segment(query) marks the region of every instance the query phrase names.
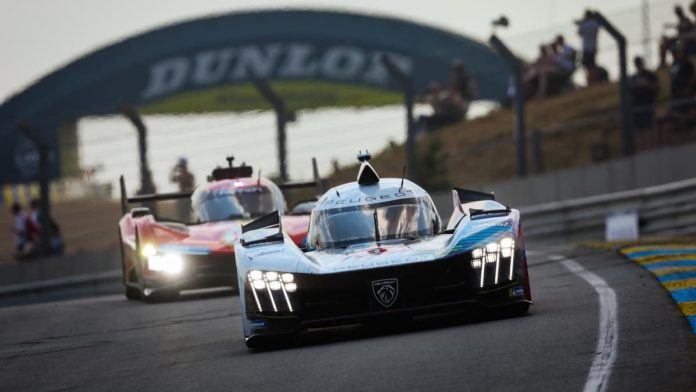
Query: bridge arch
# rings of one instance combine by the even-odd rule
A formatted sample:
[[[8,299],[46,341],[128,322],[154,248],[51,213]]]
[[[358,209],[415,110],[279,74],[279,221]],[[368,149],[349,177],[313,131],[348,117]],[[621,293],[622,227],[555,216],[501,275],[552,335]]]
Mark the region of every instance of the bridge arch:
[[[122,105],[136,107],[146,113],[186,112],[259,109],[267,107],[250,86],[253,79],[262,78],[271,81],[285,99],[296,102],[297,108],[364,104],[365,96],[371,96],[366,105],[400,102],[399,84],[391,79],[380,59],[382,54],[389,54],[393,61],[410,75],[417,91],[423,90],[431,80],[447,80],[454,59],[461,59],[477,86],[479,99],[499,100],[503,98],[509,73],[502,59],[487,45],[467,37],[402,19],[336,11],[300,10],[267,10],[250,12],[238,12],[181,22],[136,35],[95,51],[49,74],[0,105],[0,135],[5,141],[0,148],[0,183],[26,182],[36,180],[36,159],[30,146],[18,130],[21,123],[32,126],[48,145],[54,163],[59,160],[58,129],[84,116],[116,114]],[[53,163],[51,177],[60,177],[60,165]]]

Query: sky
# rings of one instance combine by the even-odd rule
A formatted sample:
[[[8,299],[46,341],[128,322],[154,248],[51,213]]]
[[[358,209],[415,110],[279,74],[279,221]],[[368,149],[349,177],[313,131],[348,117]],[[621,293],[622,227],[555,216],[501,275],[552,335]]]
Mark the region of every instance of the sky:
[[[160,26],[207,15],[262,8],[328,8],[395,16],[436,26],[484,40],[491,34],[490,21],[502,14],[508,15],[512,25],[500,33],[501,37],[526,42],[525,35],[535,36],[534,32],[553,30],[554,26],[572,26],[571,21],[578,18],[587,7],[610,13],[641,5],[641,0],[448,0],[324,0],[302,1],[256,0],[14,0],[0,0],[0,76],[0,102],[55,69],[94,50],[114,42]],[[666,3],[666,0],[653,0],[654,4]]]
[[[48,73],[102,47],[152,29],[185,20],[223,13],[256,9],[313,8],[339,10],[396,17],[438,27],[485,41],[492,34],[491,21],[504,14],[510,19],[510,27],[496,32],[516,53],[532,60],[541,42],[549,42],[559,33],[565,34],[568,44],[579,46],[574,24],[587,8],[600,10],[625,33],[629,41],[629,56],[643,54],[641,5],[645,0],[313,0],[298,1],[263,0],[0,0],[0,85],[0,103]],[[201,182],[226,154],[233,153],[240,161],[247,161],[266,174],[277,170],[273,113],[263,112],[252,114],[220,114],[166,117],[148,116],[145,120],[149,127],[150,164],[159,191],[175,190],[168,180],[169,169],[182,153],[188,155],[190,168]],[[288,161],[291,178],[308,179],[311,175],[308,155],[318,158],[321,175],[329,174],[333,159],[342,164],[353,162],[356,150],[368,147],[360,135],[370,135],[369,151],[378,151],[391,141],[402,142],[404,137],[403,108],[397,106],[376,109],[330,108],[300,113],[300,120],[288,127]],[[100,167],[96,181],[113,183],[123,173],[132,185],[139,176],[133,128],[120,116],[109,118],[85,118],[79,122],[80,162],[84,168]],[[650,0],[650,50],[654,63],[657,41],[665,22],[673,20],[672,8],[675,3],[687,4],[689,0]],[[607,34],[601,33],[598,61],[616,77],[616,47]],[[182,131],[226,136],[224,144],[213,138],[197,138],[181,149]],[[429,112],[430,107],[416,107],[418,115]],[[580,86],[585,82],[582,72],[575,72]]]

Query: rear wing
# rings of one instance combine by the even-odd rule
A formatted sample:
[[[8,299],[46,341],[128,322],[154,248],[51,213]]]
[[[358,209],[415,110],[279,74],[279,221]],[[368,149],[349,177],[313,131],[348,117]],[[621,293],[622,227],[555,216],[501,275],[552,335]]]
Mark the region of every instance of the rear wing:
[[[261,217],[245,225],[242,225],[242,234],[240,242],[242,246],[246,246],[264,243],[283,242],[284,240],[280,215],[278,211],[273,212]]]
[[[316,158],[312,157],[312,163],[313,181],[304,181],[286,182],[278,185],[280,189],[284,191],[289,190],[315,187],[315,193],[318,197],[323,194],[325,190],[324,181],[320,178]]]
[[[452,191],[453,212],[448,221],[446,231],[450,231],[454,230],[461,220],[466,214],[464,210],[463,204],[480,201],[490,200],[495,202],[495,196],[493,193],[489,193],[459,188],[454,187]],[[471,212],[473,219],[473,215],[485,215],[486,211],[475,210]]]
[[[154,194],[147,194],[128,197],[127,195],[124,177],[122,174],[119,179],[120,187],[121,211],[124,216],[129,210],[129,203],[142,203],[159,201],[170,200],[185,199],[190,198],[193,192],[191,191]]]

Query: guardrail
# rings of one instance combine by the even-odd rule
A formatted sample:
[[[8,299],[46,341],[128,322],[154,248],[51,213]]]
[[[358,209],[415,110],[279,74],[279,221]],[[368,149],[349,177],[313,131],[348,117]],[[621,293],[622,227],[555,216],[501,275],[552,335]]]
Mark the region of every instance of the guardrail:
[[[604,239],[605,217],[612,212],[634,210],[638,213],[640,235],[684,235],[696,233],[696,178],[638,189],[525,207],[521,207],[525,236],[532,239],[553,242]]]

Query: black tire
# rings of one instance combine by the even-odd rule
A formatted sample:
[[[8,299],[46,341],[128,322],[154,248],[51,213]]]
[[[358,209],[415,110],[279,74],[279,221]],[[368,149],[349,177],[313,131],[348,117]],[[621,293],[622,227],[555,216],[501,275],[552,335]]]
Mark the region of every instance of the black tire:
[[[516,317],[524,315],[528,312],[530,306],[530,302],[521,302],[510,305],[506,306],[500,310],[500,315],[504,317]]]
[[[245,343],[249,349],[269,349],[277,347],[286,346],[290,344],[294,338],[294,334],[282,334],[284,335],[260,336],[254,336],[250,338],[246,339]]]
[[[147,296],[143,295],[144,300],[149,303],[154,303],[172,301],[179,299],[181,293],[177,290],[172,290],[165,289],[159,290],[154,292]]]
[[[137,288],[130,286],[126,285],[125,288],[125,295],[127,299],[132,301],[139,300],[142,298],[142,294],[140,290]]]
[[[124,286],[124,293],[127,299],[132,301],[135,300],[140,300],[142,297],[142,292],[138,288],[130,286],[128,276],[125,265],[125,253],[123,247],[122,235],[119,226],[118,231],[119,247],[120,251],[122,268],[122,282]]]

